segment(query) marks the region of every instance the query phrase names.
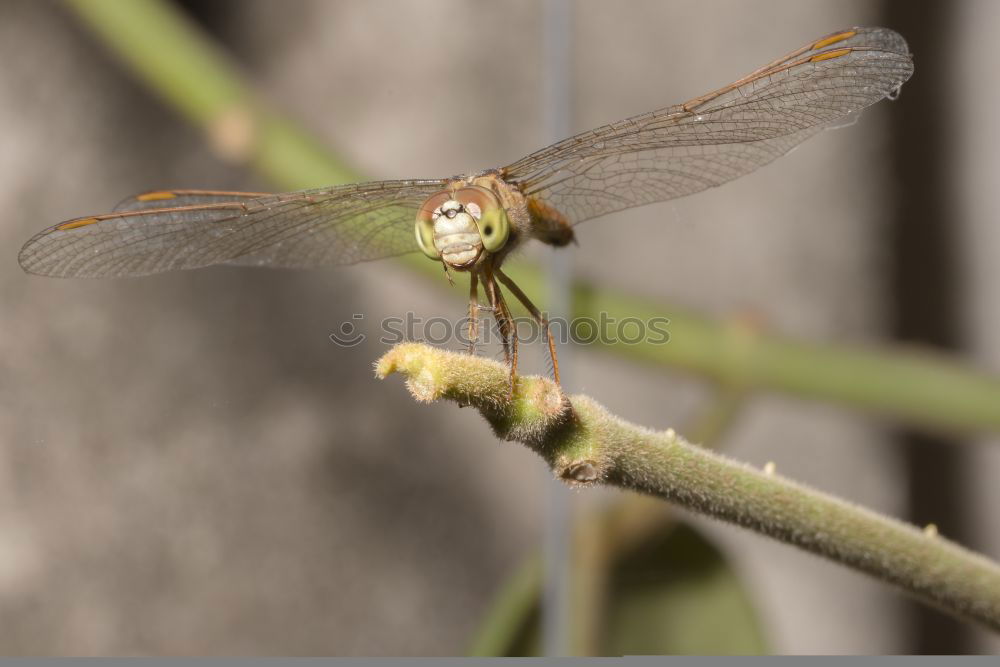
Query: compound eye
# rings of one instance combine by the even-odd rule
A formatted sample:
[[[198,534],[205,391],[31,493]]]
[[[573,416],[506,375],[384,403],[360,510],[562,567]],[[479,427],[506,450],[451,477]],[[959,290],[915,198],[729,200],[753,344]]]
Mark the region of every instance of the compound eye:
[[[483,209],[482,217],[477,221],[482,239],[484,248],[489,252],[498,252],[505,244],[509,235],[509,225],[505,210],[501,207]]]
[[[423,254],[434,261],[440,260],[440,254],[434,244],[434,223],[435,213],[441,214],[439,210],[442,204],[451,199],[451,194],[445,190],[428,198],[421,206],[417,214],[415,224],[415,236],[418,246]]]
[[[429,220],[422,220],[419,216],[415,224],[415,234],[417,243],[421,251],[429,258],[433,260],[440,260],[440,255],[435,246],[433,240],[434,229],[433,228],[433,222]]]
[[[487,189],[477,186],[468,186],[455,193],[456,199],[464,204],[476,221],[482,240],[484,249],[489,252],[496,252],[503,248],[509,236],[509,222],[505,211],[496,195]]]

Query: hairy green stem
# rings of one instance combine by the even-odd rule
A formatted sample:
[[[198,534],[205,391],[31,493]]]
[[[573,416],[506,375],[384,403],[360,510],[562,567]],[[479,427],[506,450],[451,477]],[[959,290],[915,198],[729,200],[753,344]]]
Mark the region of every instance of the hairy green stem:
[[[539,377],[518,377],[513,397],[508,400],[508,369],[496,361],[436,349],[422,344],[406,343],[393,348],[376,363],[377,376],[402,373],[413,396],[422,401],[448,399],[478,408],[500,438],[523,443],[543,457],[558,478],[573,486],[612,485],[655,496],[695,511],[754,530],[897,585],[919,599],[954,614],[1000,631],[1000,566],[941,537],[775,475],[763,472],[689,443],[673,431],[657,432],[622,421],[585,395],[564,396],[553,382]]]

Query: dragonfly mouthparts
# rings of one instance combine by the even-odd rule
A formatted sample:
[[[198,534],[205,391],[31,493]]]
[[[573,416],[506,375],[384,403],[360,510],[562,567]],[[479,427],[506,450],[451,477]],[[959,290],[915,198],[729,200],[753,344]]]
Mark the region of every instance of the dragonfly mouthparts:
[[[469,268],[477,262],[482,252],[482,245],[465,242],[446,243],[440,249],[442,260],[450,267],[456,269],[464,269]]]

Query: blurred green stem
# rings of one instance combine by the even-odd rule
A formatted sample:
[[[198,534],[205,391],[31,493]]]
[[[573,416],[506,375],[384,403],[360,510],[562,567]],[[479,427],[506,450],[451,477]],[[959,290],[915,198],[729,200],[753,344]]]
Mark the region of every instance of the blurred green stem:
[[[506,582],[494,601],[487,616],[481,624],[469,650],[469,655],[475,657],[493,657],[504,656],[526,624],[526,620],[538,605],[542,581],[542,566],[540,556],[536,554],[524,560],[516,571]]]
[[[571,485],[582,487],[603,484],[634,490],[761,533],[892,583],[919,599],[955,615],[1000,630],[1000,565],[941,537],[770,473],[762,472],[685,441],[673,431],[656,432],[622,421],[585,395],[564,396],[551,381],[537,377],[518,377],[513,397],[508,399],[509,383],[508,367],[495,361],[413,343],[398,345],[380,359],[375,369],[379,377],[401,372],[413,396],[423,402],[446,399],[478,408],[499,438],[523,443],[547,461],[557,478]]]
[[[944,356],[915,350],[868,348],[800,342],[775,337],[742,322],[723,322],[579,281],[573,288],[572,317],[600,321],[601,312],[616,320],[670,316],[668,344],[607,344],[602,348],[639,361],[682,370],[723,383],[834,402],[933,429],[1000,432],[1000,380]],[[171,4],[157,0],[66,0],[67,6],[157,94],[204,131],[221,158],[249,165],[282,190],[343,183],[361,178],[300,127],[266,106],[256,95],[227,56]],[[508,272],[529,294],[542,295],[542,274],[535,268],[520,265]],[[407,256],[402,261],[441,284],[440,267],[418,256]]]

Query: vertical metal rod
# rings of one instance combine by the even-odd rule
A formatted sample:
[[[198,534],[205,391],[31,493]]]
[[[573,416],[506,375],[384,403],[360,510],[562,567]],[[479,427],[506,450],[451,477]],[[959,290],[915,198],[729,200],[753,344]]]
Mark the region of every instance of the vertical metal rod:
[[[566,656],[572,653],[572,517],[571,495],[567,487],[553,482],[547,473],[544,478],[546,507],[543,527],[544,581],[542,605],[542,641],[545,656]],[[569,137],[572,124],[572,0],[543,0],[543,68],[541,100],[547,144]],[[557,249],[547,259],[546,281],[548,294],[546,311],[549,319],[567,322],[570,313],[571,253]],[[559,350],[562,386],[567,389],[573,383],[569,346],[562,346]]]

